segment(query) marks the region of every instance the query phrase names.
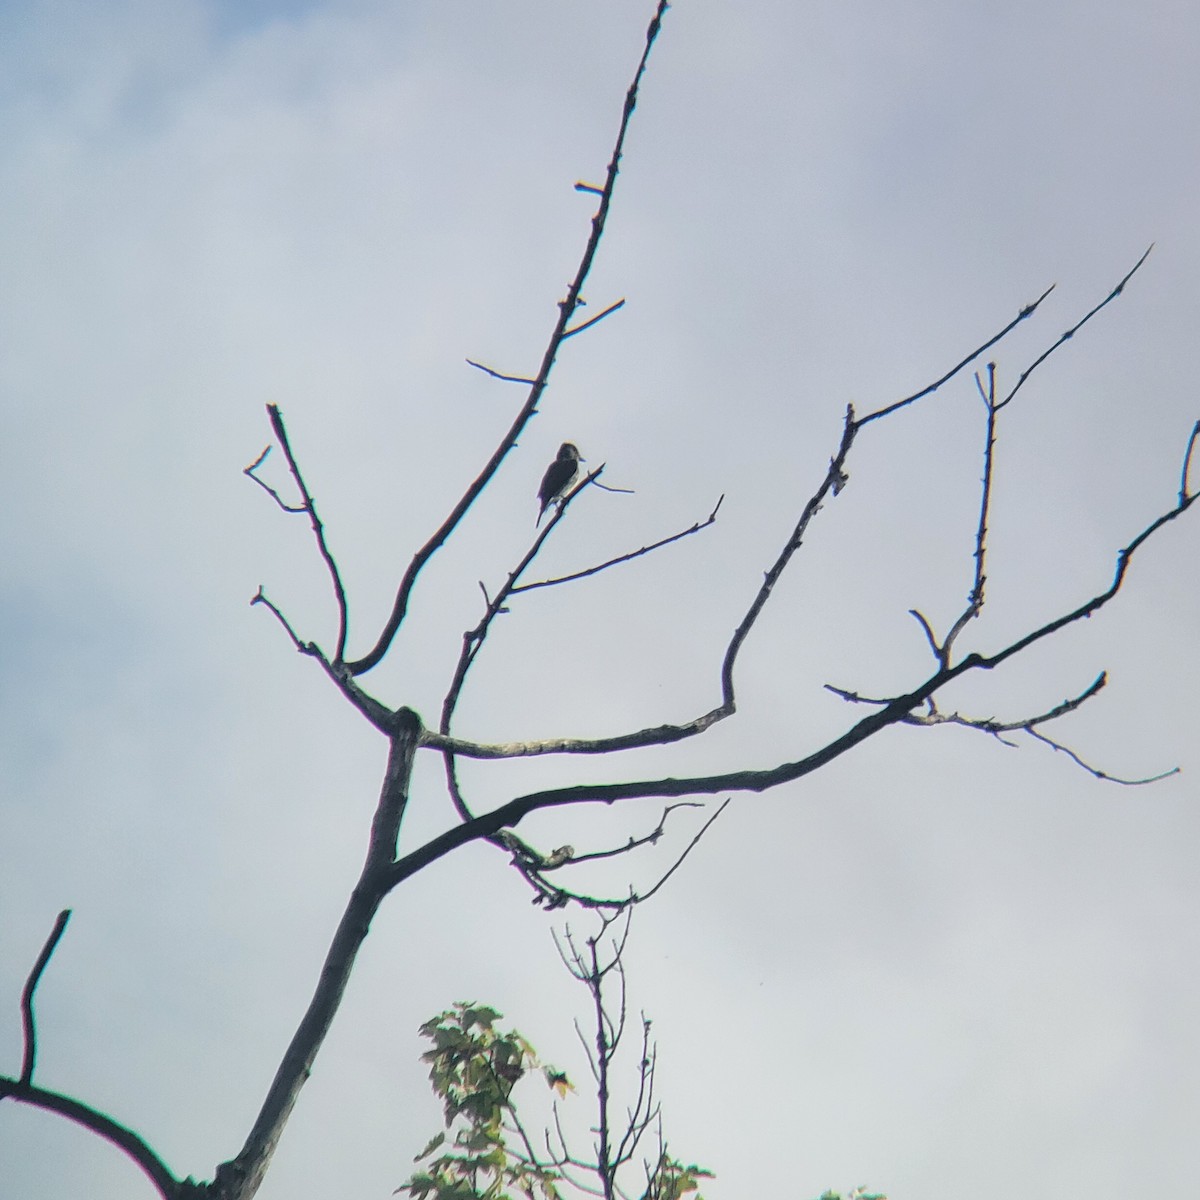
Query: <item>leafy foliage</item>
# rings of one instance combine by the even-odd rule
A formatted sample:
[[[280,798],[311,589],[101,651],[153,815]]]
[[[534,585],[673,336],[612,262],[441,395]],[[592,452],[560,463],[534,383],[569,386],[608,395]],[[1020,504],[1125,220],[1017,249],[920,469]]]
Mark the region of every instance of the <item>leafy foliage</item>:
[[[598,1165],[565,1156],[540,1158],[520,1120],[513,1097],[514,1088],[523,1078],[540,1073],[549,1089],[562,1099],[575,1090],[566,1074],[540,1062],[532,1045],[518,1031],[500,1029],[501,1014],[487,1006],[460,1002],[419,1027],[421,1034],[433,1045],[421,1057],[430,1064],[430,1084],[443,1103],[445,1130],[432,1139],[413,1161],[423,1164],[398,1191],[420,1200],[561,1200],[573,1195],[601,1194],[594,1184],[583,1185],[564,1170],[598,1175]],[[674,1160],[662,1145],[656,1165],[647,1166],[647,1183],[638,1200],[702,1200],[698,1193],[700,1179],[712,1177],[706,1169]]]
[[[565,1073],[540,1062],[532,1045],[519,1032],[498,1027],[503,1015],[486,1005],[460,1002],[419,1027],[431,1046],[421,1057],[430,1065],[430,1084],[443,1103],[445,1130],[434,1136],[413,1161],[424,1164],[397,1190],[417,1200],[565,1200],[570,1196],[610,1194],[595,1182],[581,1183],[575,1176],[585,1172],[602,1182],[604,1175],[599,1166],[565,1155],[540,1159],[519,1117],[513,1097],[514,1088],[524,1078],[539,1074],[560,1100],[575,1090]],[[646,1185],[636,1200],[700,1200],[701,1180],[713,1178],[709,1170],[671,1158],[662,1140],[656,1164],[645,1164]],[[825,1191],[818,1200],[888,1200],[859,1186],[847,1194]]]

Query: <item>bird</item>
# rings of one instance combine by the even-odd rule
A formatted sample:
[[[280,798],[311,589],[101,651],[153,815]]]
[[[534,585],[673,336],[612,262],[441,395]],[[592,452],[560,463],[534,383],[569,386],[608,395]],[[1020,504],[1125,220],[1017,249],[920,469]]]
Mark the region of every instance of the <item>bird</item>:
[[[549,465],[542,479],[538,494],[540,507],[537,524],[541,522],[547,509],[551,503],[563,496],[575,479],[578,471],[579,464],[583,459],[574,443],[564,442],[560,447],[554,461]]]

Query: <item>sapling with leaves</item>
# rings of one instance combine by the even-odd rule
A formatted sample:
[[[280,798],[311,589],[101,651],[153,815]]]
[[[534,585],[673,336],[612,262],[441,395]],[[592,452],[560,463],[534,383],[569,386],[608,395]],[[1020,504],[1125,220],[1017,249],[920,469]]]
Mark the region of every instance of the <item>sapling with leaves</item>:
[[[608,1200],[703,1200],[698,1189],[714,1176],[707,1168],[680,1160],[668,1150],[661,1105],[656,1095],[657,1050],[646,1015],[631,1023],[624,960],[633,909],[617,915],[601,917],[598,932],[580,943],[568,927],[555,941],[562,963],[589,994],[588,1029],[577,1020],[574,1028],[585,1054],[592,1087],[574,1086],[565,1072],[540,1061],[531,1043],[519,1031],[501,1028],[502,1015],[490,1006],[461,1002],[422,1025],[419,1032],[432,1046],[420,1057],[428,1064],[431,1087],[443,1104],[444,1128],[416,1155],[417,1170],[397,1191],[417,1200],[470,1200],[517,1195],[555,1200],[598,1195]],[[573,1147],[561,1102],[585,1103],[584,1090],[595,1096],[588,1152]],[[554,1097],[548,1119],[536,1133],[526,1115],[536,1092],[520,1088],[539,1079]],[[844,1200],[888,1200],[858,1187]],[[632,1065],[622,1050],[627,1033],[633,1035],[636,1060]],[[842,1200],[840,1194],[828,1190],[819,1200]]]
[[[573,1196],[601,1196],[608,1200],[679,1200],[694,1195],[711,1172],[669,1154],[655,1083],[657,1051],[651,1039],[649,1019],[641,1018],[630,1100],[622,1100],[614,1081],[628,1019],[624,956],[632,908],[601,919],[599,932],[579,946],[569,929],[557,943],[562,962],[590,994],[590,1033],[576,1023],[595,1089],[594,1141],[586,1153],[573,1145],[559,1104],[577,1092],[564,1071],[540,1063],[530,1042],[516,1031],[499,1028],[500,1013],[488,1006],[460,1003],[422,1025],[420,1032],[433,1045],[421,1058],[430,1065],[430,1083],[443,1104],[445,1131],[435,1136],[414,1160],[422,1165],[399,1190],[418,1200],[458,1200],[506,1195],[509,1189],[523,1196],[560,1200]],[[554,1096],[550,1119],[539,1133],[532,1130],[517,1107],[516,1091],[520,1082],[540,1077]],[[616,1001],[608,1004],[615,984]]]

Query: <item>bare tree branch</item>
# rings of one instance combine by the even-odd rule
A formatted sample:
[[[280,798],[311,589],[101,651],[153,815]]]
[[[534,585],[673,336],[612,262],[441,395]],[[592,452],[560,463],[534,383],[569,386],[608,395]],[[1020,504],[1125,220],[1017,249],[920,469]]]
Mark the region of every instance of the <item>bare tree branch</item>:
[[[1097,314],[1116,298],[1122,294],[1124,287],[1145,262],[1153,248],[1152,243],[1111,292],[1063,334],[1022,372],[1012,390],[1000,401],[995,404],[997,409],[1004,408],[1015,396],[1035,370]]]
[[[421,570],[454,530],[500,466],[533,415],[547,384],[558,352],[567,335],[570,322],[579,305],[580,293],[589,273],[603,234],[617,179],[625,140],[649,57],[668,6],[667,0],[661,0],[647,30],[643,52],[626,96],[618,133],[595,215],[592,219],[592,230],[574,278],[559,306],[559,314],[528,396],[512,425],[483,469],[471,484],[443,523],[414,556],[400,583],[391,614],[376,644],[365,656],[347,664],[352,674],[359,675],[377,666],[387,652],[406,614],[409,598]]]
[[[730,804],[732,799],[727,798],[719,805],[717,809],[691,840],[669,869],[665,872],[658,882],[645,893],[636,897],[639,902],[647,900],[656,894],[679,868],[702,838]]]
[[[858,422],[861,426],[888,415],[919,400],[936,391],[993,346],[999,342],[1018,325],[1030,317],[1050,294],[1056,285],[1051,285],[1033,302],[1021,310],[1016,317],[997,333],[979,346],[937,380],[911,395],[866,415]]]
[[[1110,782],[1125,786],[1138,786],[1155,783],[1179,773],[1181,769],[1177,766],[1166,771],[1147,777],[1132,779],[1115,776],[1092,766],[1082,759],[1076,752],[1050,738],[1035,728],[1029,727],[1024,730],[1033,738],[1050,746],[1053,750],[1062,752],[1079,767],[1099,780]]]
[[[1180,488],[1177,496],[1181,506],[1191,495],[1189,483],[1190,472],[1194,451],[1200,436],[1200,420],[1197,420],[1192,429],[1185,452],[1181,474]]]
[[[71,910],[65,909],[59,914],[27,979],[22,993],[21,1004],[24,1049],[20,1084],[25,1085],[31,1084],[36,1060],[36,1027],[33,1004],[35,992],[42,976],[71,916]]]
[[[594,861],[623,855],[634,849],[647,845],[655,845],[665,833],[667,820],[673,811],[684,808],[704,808],[699,802],[678,802],[666,806],[655,828],[651,833],[638,838],[630,837],[625,845],[611,849],[574,855],[571,861],[573,865],[589,861]]]
[[[766,572],[763,582],[745,615],[737,627],[727,648],[721,670],[722,706],[717,710],[723,718],[735,710],[733,672],[738,653],[766,604],[776,584],[800,545],[811,521],[821,509],[823,500],[831,492],[836,496],[847,480],[844,465],[858,430],[865,421],[855,421],[853,406],[847,405],[841,442],[819,487],[806,504],[792,533],[772,567]]]
[[[254,1125],[238,1157],[219,1166],[211,1189],[214,1199],[252,1197],[259,1188],[283,1130],[341,1002],[350,975],[373,918],[390,887],[389,866],[395,858],[398,834],[408,801],[419,719],[410,709],[397,711],[386,771],[373,821],[365,862],[333,938],[312,997],[277,1070]]]
[[[982,481],[980,510],[974,549],[975,573],[966,608],[952,626],[940,650],[935,647],[935,652],[942,666],[949,664],[954,642],[970,620],[979,616],[984,604],[986,541],[994,468],[997,409],[995,402],[995,363],[987,363],[988,384],[985,391],[976,373],[976,383],[983,398],[987,412],[984,454],[984,471]]]
[[[9,1097],[21,1103],[49,1111],[72,1121],[123,1151],[146,1175],[164,1200],[181,1200],[202,1195],[203,1189],[189,1180],[179,1181],[144,1140],[132,1130],[103,1113],[67,1095],[35,1086],[30,1083],[0,1076],[0,1100]]]
[[[469,365],[500,381],[518,383],[531,386],[535,384],[535,380],[526,377],[509,375],[498,372],[480,363],[468,358],[466,360]]]
[[[928,712],[920,714],[912,713],[905,718],[905,723],[927,726],[943,724],[954,724],[992,734],[1025,730],[1057,719],[1080,708],[1084,702],[1098,694],[1107,684],[1107,674],[1102,672],[1082,693],[1062,701],[1049,710],[1038,715],[1007,722],[998,721],[992,718],[979,718],[965,717],[957,713],[943,713],[931,702]],[[859,701],[869,703],[881,703],[856,697]]]
[[[647,845],[656,844],[664,834],[667,817],[676,809],[687,807],[703,808],[696,802],[682,802],[666,806],[657,826],[651,833],[639,838],[630,837],[624,845],[608,850],[577,854],[571,845],[559,847],[548,856],[540,853],[509,829],[500,830],[489,840],[511,853],[513,865],[535,891],[534,902],[552,910],[565,907],[569,902],[611,917],[649,899],[658,892],[678,869],[729,804],[728,798],[701,827],[654,885],[643,894],[632,888],[625,896],[598,896],[546,881],[543,873],[576,866],[584,862],[612,858],[629,854]]]
[[[562,340],[565,340],[587,330],[624,306],[626,302],[624,297],[579,325],[563,331]]]
[[[395,725],[396,713],[362,690],[350,675],[343,664],[332,663],[316,643],[302,641],[284,614],[267,596],[261,586],[250,602],[252,606],[260,604],[266,607],[276,618],[288,635],[298,653],[315,659],[335,685],[363,716],[380,732],[390,734]]]
[[[281,410],[275,404],[267,404],[267,412],[274,432],[287,461],[292,476],[302,497],[303,505],[301,510],[308,513],[320,554],[329,572],[338,610],[338,633],[335,660],[340,662],[343,658],[348,634],[348,609],[346,596],[339,570],[326,541],[323,524],[318,515],[313,498],[310,493],[290,445]],[[265,452],[253,466],[244,472],[279,499],[275,492],[252,474],[253,469],[265,458]],[[297,511],[284,505],[288,512]]]
[[[687,529],[666,537],[639,549],[606,561],[595,566],[563,576],[531,583],[514,585],[510,590],[510,595],[570,582],[597,574],[609,568],[648,554],[662,547],[692,535],[714,524],[724,498],[723,494],[705,521],[695,523]]]
[[[911,712],[956,678],[975,670],[990,670],[1060,629],[1092,615],[1111,601],[1121,588],[1134,554],[1155,532],[1190,508],[1196,499],[1195,494],[1154,520],[1118,553],[1116,573],[1110,586],[1073,610],[1051,620],[990,655],[974,652],[952,666],[943,667],[910,691],[891,700],[818,749],[801,758],[764,769],[747,769],[701,776],[578,785],[548,789],[523,795],[449,830],[395,862],[389,869],[389,887],[393,887],[424,867],[466,842],[490,837],[503,828],[513,826],[533,811],[585,803],[610,803],[630,799],[711,794],[723,791],[748,791],[761,792],[811,774],[886,727],[903,722]]]
[[[287,504],[277,490],[267,483],[255,473],[268,457],[272,448],[269,444],[253,463],[243,469],[243,473],[270,495],[282,511],[291,514],[299,514],[307,511],[303,505],[295,506]]]

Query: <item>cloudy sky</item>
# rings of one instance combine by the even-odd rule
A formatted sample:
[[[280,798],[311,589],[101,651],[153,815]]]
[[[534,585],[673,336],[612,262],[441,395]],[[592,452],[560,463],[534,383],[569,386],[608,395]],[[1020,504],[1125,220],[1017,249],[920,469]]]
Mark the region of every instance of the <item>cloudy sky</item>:
[[[647,0],[3,1],[0,30],[0,1070],[19,1072],[21,984],[60,908],[75,914],[39,991],[39,1078],[138,1128],[178,1173],[204,1178],[239,1149],[311,987],[362,854],[386,748],[249,598],[262,583],[304,636],[332,649],[334,605],[308,530],[240,475],[270,440],[264,404],[281,404],[352,596],[351,653],[365,653],[386,616],[400,571],[488,456],[523,395],[468,368],[468,356],[517,375],[535,370],[593,211],[573,183],[600,180],[651,7]],[[623,312],[567,345],[537,420],[414,597],[411,625],[367,686],[434,719],[464,628],[531,539],[538,478],[561,440],[573,439],[615,488],[582,495],[545,550],[545,573],[580,568],[700,520],[725,496],[715,528],[617,572],[515,601],[476,665],[456,729],[479,740],[603,734],[695,716],[716,704],[723,646],[835,450],[846,403],[876,408],[935,379],[1053,283],[1053,296],[994,356],[1002,386],[1111,289],[1152,241],[1156,248],[1125,294],[1033,375],[1000,426],[986,610],[962,644],[988,652],[1107,587],[1117,550],[1175,500],[1186,439],[1200,412],[1193,365],[1200,317],[1200,10],[1182,0],[1121,4],[678,0],[648,72],[606,241],[586,294],[592,310],[625,296]],[[654,1016],[673,1149],[717,1171],[709,1197],[807,1196],[867,1182],[896,1200],[1192,1194],[1200,1103],[1200,788],[1200,517],[1190,513],[1140,550],[1120,598],[1082,627],[946,697],[947,707],[1006,720],[1045,710],[1109,670],[1109,688],[1052,732],[1112,775],[1183,772],[1148,789],[1098,782],[1049,749],[952,729],[892,731],[799,785],[736,800],[665,892],[638,914],[629,959],[632,1002]],[[983,410],[968,377],[860,435],[845,491],[825,508],[740,660],[738,717],[694,744],[608,761],[476,765],[464,774],[480,807],[550,783],[768,765],[807,754],[858,717],[821,685],[894,695],[931,671],[913,607],[944,631],[961,609],[971,578]],[[417,1024],[460,998],[492,1001],[573,1076],[586,1075],[571,1026],[586,1000],[556,961],[545,916],[497,852],[471,847],[416,878],[386,904],[261,1194],[268,1200],[387,1198],[439,1122],[418,1061]],[[0,1107],[0,1178],[6,1198],[133,1200],[153,1193],[136,1169],[109,1148],[42,1113]],[[526,822],[539,845],[599,849],[653,828],[658,804]],[[419,768],[406,848],[446,826],[452,816],[433,760]],[[683,813],[672,846],[613,864],[595,886],[648,886],[703,817]]]

